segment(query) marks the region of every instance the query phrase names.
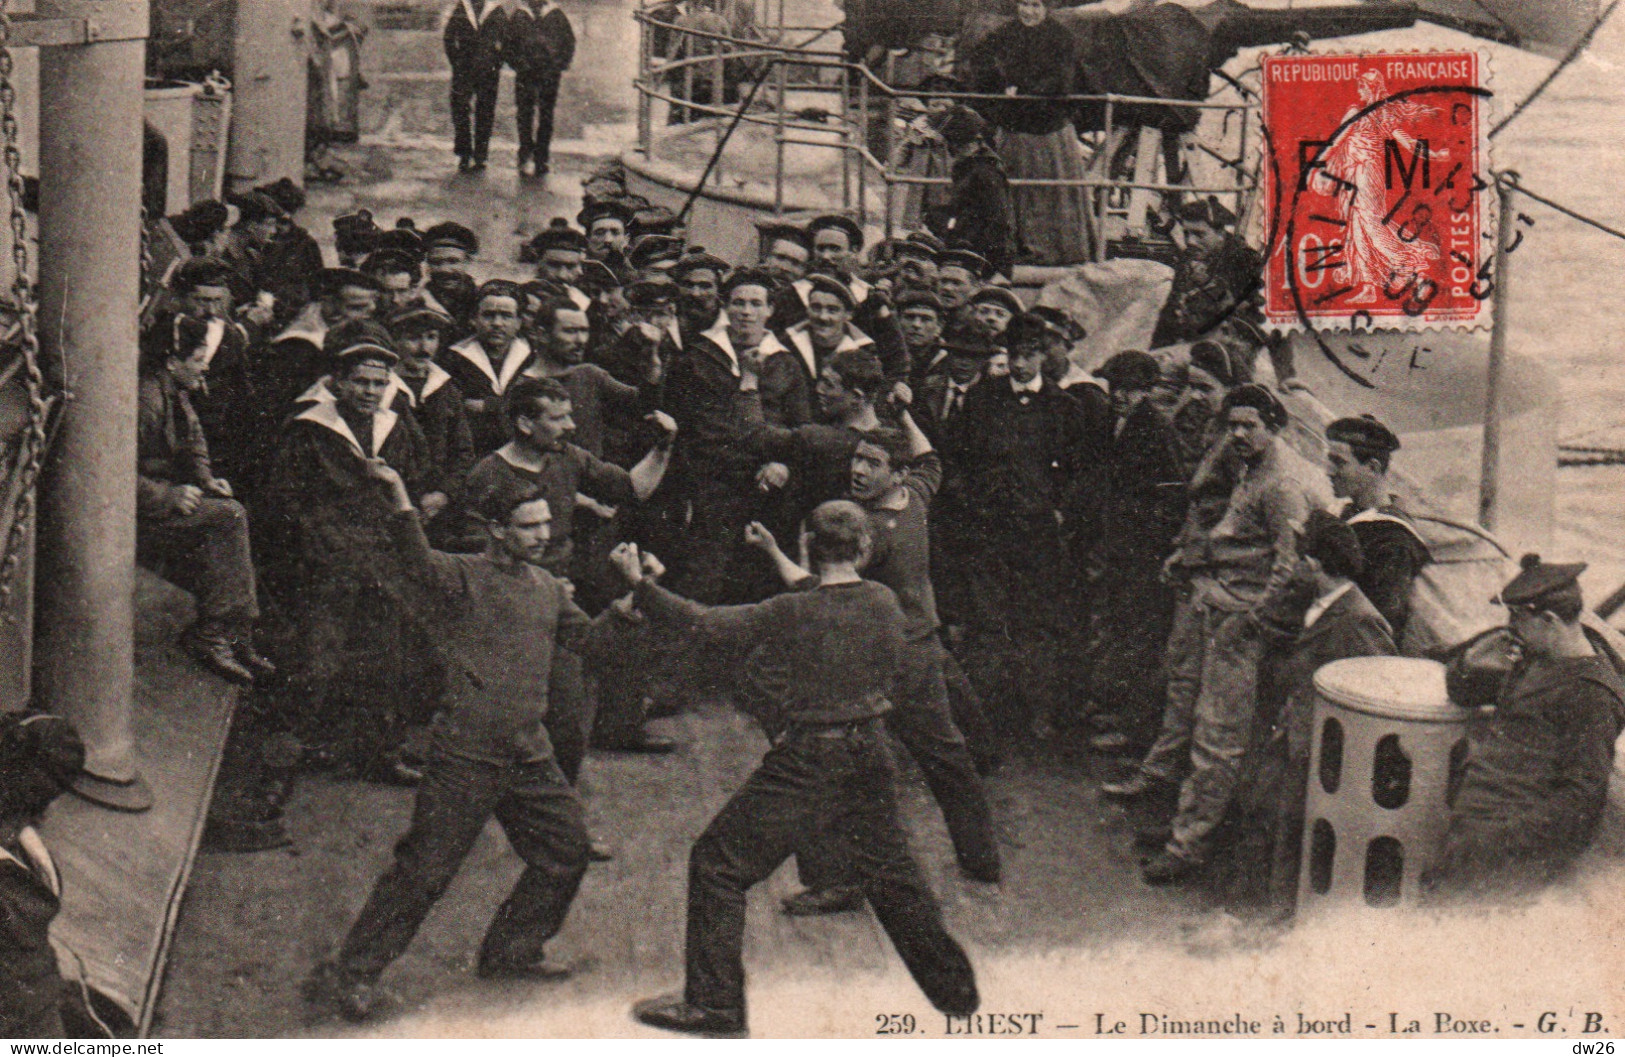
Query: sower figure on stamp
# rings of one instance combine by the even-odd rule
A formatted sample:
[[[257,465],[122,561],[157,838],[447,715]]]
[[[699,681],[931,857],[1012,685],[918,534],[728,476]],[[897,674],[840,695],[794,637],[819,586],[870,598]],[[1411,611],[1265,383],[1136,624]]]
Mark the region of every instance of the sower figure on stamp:
[[[868,579],[893,589],[905,615],[905,648],[885,725],[913,755],[943,813],[962,873],[974,880],[991,885],[1001,880],[1001,863],[987,798],[963,734],[952,716],[945,670],[946,653],[938,637],[938,621],[929,573],[928,510],[942,476],[941,462],[906,410],[901,417],[902,429],[877,429],[861,435],[850,461],[851,497],[868,515],[871,546],[863,571]],[[832,835],[821,833],[801,844],[797,865],[808,890],[785,900],[785,910],[795,916],[859,909],[864,895],[847,865],[834,852]],[[768,553],[788,587],[808,590],[819,583],[811,572],[793,563],[759,524],[749,528],[753,541]]]
[[[496,817],[526,868],[491,922],[481,946],[477,974],[483,978],[559,979],[571,970],[544,960],[544,944],[558,932],[588,866],[589,840],[581,801],[555,762],[546,727],[549,677],[557,645],[591,653],[595,644],[612,636],[609,613],[594,622],[570,600],[563,584],[537,565],[549,541],[551,513],[539,491],[522,487],[488,491],[478,512],[489,534],[484,554],[450,555],[431,550],[401,476],[380,459],[368,460],[367,476],[390,491],[390,544],[403,569],[404,588],[433,625],[448,677],[409,831],[396,846],[394,863],[378,882],[334,960],[320,963],[303,986],[306,1000],[336,1008],[346,1019],[363,1020],[378,1004],[377,979],[407,948],[421,923],[453,879],[490,817]]]
[[[779,693],[758,705],[773,746],[760,766],[709,825],[690,853],[685,992],[637,1004],[634,1013],[644,1024],[695,1034],[738,1034],[746,1029],[743,947],[747,892],[777,869],[814,829],[835,834],[841,859],[850,863],[869,902],[909,970],[935,1007],[951,1016],[975,1012],[979,999],[969,958],[943,926],[940,909],[907,845],[896,816],[897,772],[881,723],[906,650],[906,619],[891,589],[858,577],[871,543],[866,514],[851,502],[836,501],[819,506],[809,518],[809,555],[820,583],[812,590],[786,593],[750,606],[704,607],[656,586],[660,563],[625,544],[612,558],[635,590],[636,605],[651,621],[730,643],[775,678]]]

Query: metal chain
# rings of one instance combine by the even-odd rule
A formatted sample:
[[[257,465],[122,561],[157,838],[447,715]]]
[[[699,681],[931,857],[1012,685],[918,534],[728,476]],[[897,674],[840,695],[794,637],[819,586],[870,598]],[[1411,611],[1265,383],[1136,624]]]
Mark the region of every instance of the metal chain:
[[[0,140],[8,198],[14,273],[11,291],[19,317],[24,382],[28,401],[28,419],[8,475],[18,490],[3,553],[0,557],[0,610],[9,623],[19,619],[12,602],[15,582],[35,508],[35,485],[44,459],[47,443],[48,404],[36,325],[37,309],[28,276],[27,219],[24,207],[24,187],[18,143],[17,94],[13,79],[13,57],[10,45],[11,23],[8,0],[0,0]]]

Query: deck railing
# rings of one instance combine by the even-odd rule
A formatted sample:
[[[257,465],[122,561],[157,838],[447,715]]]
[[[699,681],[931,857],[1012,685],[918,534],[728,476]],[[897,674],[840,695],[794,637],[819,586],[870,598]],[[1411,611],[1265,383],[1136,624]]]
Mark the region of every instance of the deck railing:
[[[1171,192],[1224,197],[1245,221],[1257,196],[1257,167],[1248,154],[1255,146],[1258,105],[1242,85],[1237,99],[1177,100],[1110,93],[1048,96],[929,92],[899,86],[838,50],[813,46],[837,27],[784,25],[781,1],[778,23],[748,38],[660,20],[645,9],[634,13],[640,28],[637,125],[639,151],[647,158],[657,158],[661,132],[655,128],[656,103],[664,103],[689,128],[701,119],[712,119],[716,135],[711,182],[720,184],[726,160],[726,138],[738,124],[771,128],[774,148],[770,187],[774,213],[786,211],[786,147],[822,148],[839,153],[839,210],[867,225],[878,210],[884,235],[891,238],[899,219],[899,196],[905,188],[947,186],[951,180],[908,172],[899,163],[898,149],[907,121],[921,113],[926,100],[947,100],[968,105],[990,102],[1094,105],[1102,110],[1101,131],[1088,133],[1099,142],[1085,175],[1076,179],[1011,178],[1012,187],[1076,187],[1086,193],[1096,259],[1105,255],[1107,218],[1142,215],[1152,195]],[[1235,154],[1199,141],[1195,146],[1215,161],[1222,175],[1203,182],[1161,182],[1142,165],[1131,179],[1112,172],[1128,136],[1147,124],[1143,115],[1160,111],[1217,113]],[[804,102],[827,96],[830,106],[793,105],[792,95]],[[813,111],[838,119],[834,125],[804,116]],[[1118,125],[1126,107],[1136,111],[1136,120]],[[743,105],[757,81],[761,82],[750,108]]]

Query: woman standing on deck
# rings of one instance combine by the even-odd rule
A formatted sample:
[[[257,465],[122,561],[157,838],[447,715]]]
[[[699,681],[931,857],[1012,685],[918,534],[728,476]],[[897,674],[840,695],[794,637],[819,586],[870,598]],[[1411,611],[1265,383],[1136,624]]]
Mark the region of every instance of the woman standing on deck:
[[[1070,31],[1051,17],[1046,0],[1015,0],[1016,19],[994,30],[975,47],[973,58],[975,92],[988,94],[1065,96],[1074,93],[1078,46]],[[1069,115],[1069,104],[1059,101],[983,102],[986,115],[998,128],[996,148],[1011,179],[1082,179],[1086,173],[1081,148]],[[1018,239],[1027,260],[1041,264],[1077,263],[1089,259],[1086,190],[1080,187],[1013,187],[1012,192]]]

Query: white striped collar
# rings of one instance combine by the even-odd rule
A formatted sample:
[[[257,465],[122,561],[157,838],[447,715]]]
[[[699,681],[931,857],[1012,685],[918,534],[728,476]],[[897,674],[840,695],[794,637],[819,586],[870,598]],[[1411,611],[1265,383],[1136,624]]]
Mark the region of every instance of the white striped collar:
[[[740,374],[738,355],[729,335],[726,314],[722,313],[716,325],[701,335],[717,345],[728,359],[731,371],[737,378]],[[767,330],[758,346],[761,356],[765,358],[781,351],[791,351],[780,341],[772,330]]]
[[[815,351],[807,322],[803,321],[787,329],[785,333],[805,364],[809,374],[816,379],[818,372]],[[860,330],[850,324],[830,356],[874,345],[874,341]]]
[[[532,349],[527,340],[521,337],[514,340],[509,346],[499,371],[492,363],[490,356],[477,337],[471,337],[452,346],[452,351],[480,370],[489,380],[496,395],[503,395],[510,384],[532,358]]]
[[[324,427],[346,439],[355,453],[364,459],[377,457],[399,418],[396,412],[386,409],[381,409],[373,415],[372,423],[370,451],[364,451],[348,424],[338,412],[336,402],[330,396],[328,400],[313,403],[297,415],[296,419],[311,422]]]
[[[415,394],[407,381],[392,371],[391,379],[392,383],[390,392],[386,397],[386,406],[391,406],[390,402],[396,392],[403,393],[409,405],[415,407],[441,389],[450,379],[450,374],[437,364],[430,360],[428,374],[424,383],[421,395]]]

